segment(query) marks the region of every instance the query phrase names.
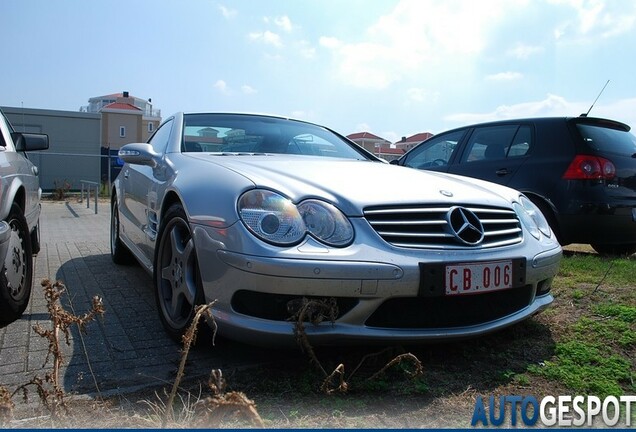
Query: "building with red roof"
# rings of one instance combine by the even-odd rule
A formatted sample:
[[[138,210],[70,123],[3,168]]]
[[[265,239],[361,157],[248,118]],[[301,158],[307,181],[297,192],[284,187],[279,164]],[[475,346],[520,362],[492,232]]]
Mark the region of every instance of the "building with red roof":
[[[358,132],[346,136],[350,139],[350,140],[369,151],[376,155],[379,155],[379,150],[382,148],[390,148],[391,142],[385,139],[373,134],[369,132]]]
[[[368,150],[377,156],[389,161],[399,158],[409,150],[421,142],[433,136],[430,132],[419,133],[408,137],[402,137],[402,139],[394,144],[387,140],[369,132],[357,132],[346,136],[351,140],[362,147]]]
[[[424,132],[423,133],[419,133],[412,135],[408,137],[404,137],[399,141],[395,143],[395,147],[407,151],[414,147],[420,143],[434,136],[431,132]]]
[[[116,93],[88,98],[89,105],[80,108],[81,112],[97,113],[101,114],[102,132],[102,146],[109,150],[115,151],[125,144],[136,142],[146,142],[161,122],[161,111],[153,108],[151,99],[146,100],[131,95],[127,90],[120,93]]]

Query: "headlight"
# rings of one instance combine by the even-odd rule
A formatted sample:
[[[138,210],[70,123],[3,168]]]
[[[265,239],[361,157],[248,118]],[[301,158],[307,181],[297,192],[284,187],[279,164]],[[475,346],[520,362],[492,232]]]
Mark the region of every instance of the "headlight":
[[[298,210],[304,222],[308,232],[320,241],[333,246],[343,246],[348,244],[353,238],[353,228],[345,216],[336,208],[332,205],[318,200],[307,200],[302,202],[298,206]]]
[[[242,195],[238,203],[238,211],[241,219],[250,231],[263,240],[279,245],[290,245],[300,242],[307,232],[323,243],[333,246],[345,246],[353,240],[353,229],[347,218],[335,207],[328,203],[313,199],[303,201],[297,207],[288,199],[274,192],[265,190],[251,190]]]
[[[539,239],[542,232],[547,237],[551,237],[551,229],[545,217],[537,206],[525,196],[521,195],[519,198],[519,203],[512,203],[523,224],[535,238]]]
[[[289,245],[299,242],[305,234],[306,230],[302,219],[296,207],[291,201],[276,193],[264,190],[251,190],[240,197],[238,204],[238,209],[242,222],[258,237],[269,242],[282,245]]]

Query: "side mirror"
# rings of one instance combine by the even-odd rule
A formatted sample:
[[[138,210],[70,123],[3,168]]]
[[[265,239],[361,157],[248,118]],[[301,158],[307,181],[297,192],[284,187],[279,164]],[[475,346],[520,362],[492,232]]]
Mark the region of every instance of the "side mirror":
[[[133,143],[122,146],[118,153],[118,157],[125,162],[131,164],[145,165],[153,168],[156,167],[160,158],[159,154],[155,153],[151,145],[146,143]]]
[[[399,165],[399,159],[394,159],[389,162],[392,165]]]
[[[13,132],[11,135],[15,145],[16,151],[30,151],[47,150],[49,147],[49,139],[48,135],[44,134],[27,133]]]

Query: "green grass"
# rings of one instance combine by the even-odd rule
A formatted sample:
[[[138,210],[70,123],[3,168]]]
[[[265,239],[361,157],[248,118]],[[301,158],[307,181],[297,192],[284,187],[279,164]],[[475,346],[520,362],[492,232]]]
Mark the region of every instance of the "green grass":
[[[632,380],[636,377],[632,369],[632,362],[622,356],[605,352],[604,347],[576,340],[557,344],[555,358],[545,362],[543,366],[531,365],[529,371],[560,382],[564,384],[576,394],[587,394],[602,397],[610,395],[618,396],[627,392]]]
[[[627,258],[615,259],[602,258],[596,255],[575,255],[563,258],[559,275],[555,280],[554,293],[556,300],[549,317],[557,317],[561,327],[552,331],[555,341],[554,355],[539,365],[529,365],[528,372],[560,383],[575,393],[601,396],[631,394],[636,391],[636,302],[636,260]]]
[[[591,284],[596,285],[601,282],[615,286],[620,286],[624,287],[629,286],[633,288],[636,281],[634,270],[636,270],[636,260],[628,258],[608,258],[590,254],[588,255],[580,255],[566,256],[562,261],[556,284],[563,286],[563,285],[578,289],[577,285]]]

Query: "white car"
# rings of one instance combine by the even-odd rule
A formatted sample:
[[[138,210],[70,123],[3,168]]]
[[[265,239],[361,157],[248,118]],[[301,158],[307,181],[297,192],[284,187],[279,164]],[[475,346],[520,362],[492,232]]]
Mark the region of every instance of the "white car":
[[[49,145],[47,134],[16,133],[0,110],[0,262],[2,266],[0,273],[0,325],[5,325],[19,318],[27,307],[31,294],[33,271],[33,254],[39,253],[39,223],[41,190],[39,185],[38,168],[28,160],[25,151],[46,150]]]
[[[118,154],[125,163],[112,190],[111,243],[113,260],[121,264],[133,255],[153,277],[159,314],[166,330],[178,340],[191,321],[196,304],[216,300],[213,311],[221,335],[260,344],[294,343],[294,324],[289,320],[304,300],[322,300],[333,308],[319,325],[306,325],[306,334],[316,345],[358,342],[417,342],[475,336],[514,324],[546,308],[552,302],[551,283],[558,270],[562,251],[543,214],[520,192],[485,181],[388,165],[337,133],[315,124],[278,117],[241,114],[202,113],[174,115],[165,121],[147,143],[125,144]]]

